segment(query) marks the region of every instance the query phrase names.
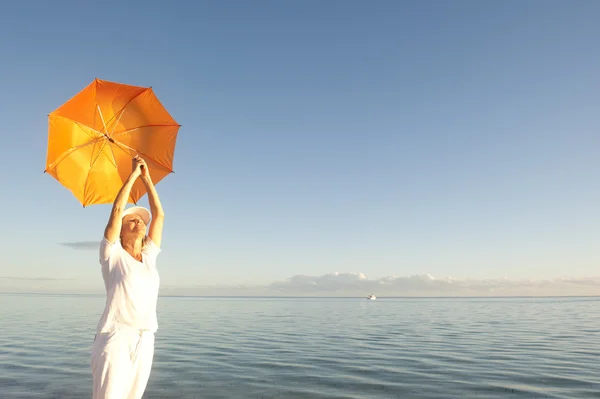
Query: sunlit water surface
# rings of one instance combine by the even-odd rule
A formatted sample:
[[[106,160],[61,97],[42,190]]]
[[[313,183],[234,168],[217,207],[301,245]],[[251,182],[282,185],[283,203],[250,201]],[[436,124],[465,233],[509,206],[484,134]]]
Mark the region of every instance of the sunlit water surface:
[[[159,302],[159,329],[157,333],[155,359],[145,398],[600,398],[600,298],[424,299],[367,299],[213,298],[160,297]],[[34,295],[1,294],[0,299],[0,398],[91,398],[90,352],[96,325],[104,304],[102,296]]]

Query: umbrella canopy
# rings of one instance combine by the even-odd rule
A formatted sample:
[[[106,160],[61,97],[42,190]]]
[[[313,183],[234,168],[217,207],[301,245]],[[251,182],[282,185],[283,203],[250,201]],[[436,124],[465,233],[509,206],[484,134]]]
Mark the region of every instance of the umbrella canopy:
[[[121,187],[131,172],[133,156],[138,155],[146,161],[152,179],[155,184],[173,171],[173,160],[177,135],[180,127],[159,101],[151,87],[140,87],[95,79],[93,82],[49,115],[47,156],[45,172],[49,174],[70,191],[84,205],[112,203]],[[146,192],[143,183],[138,179],[132,188],[128,203],[136,203]]]

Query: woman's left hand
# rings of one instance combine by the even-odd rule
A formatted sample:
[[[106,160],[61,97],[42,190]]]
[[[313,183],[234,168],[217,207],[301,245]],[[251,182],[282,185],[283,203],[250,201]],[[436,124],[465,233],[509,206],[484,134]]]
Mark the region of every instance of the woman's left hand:
[[[148,168],[146,162],[141,157],[137,156],[136,157],[138,163],[139,163],[141,171],[141,177],[144,178],[149,178],[150,176]]]

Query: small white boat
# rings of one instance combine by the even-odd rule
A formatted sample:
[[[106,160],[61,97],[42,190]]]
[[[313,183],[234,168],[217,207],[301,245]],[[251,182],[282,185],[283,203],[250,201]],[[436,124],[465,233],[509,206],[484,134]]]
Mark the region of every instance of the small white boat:
[[[370,294],[367,298],[367,299],[372,300],[376,300],[376,296],[374,294]]]

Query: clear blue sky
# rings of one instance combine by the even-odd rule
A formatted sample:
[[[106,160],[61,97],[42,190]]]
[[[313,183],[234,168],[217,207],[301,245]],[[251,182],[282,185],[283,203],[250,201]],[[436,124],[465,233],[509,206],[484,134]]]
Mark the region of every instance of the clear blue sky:
[[[86,3],[74,1],[10,2],[0,12],[0,63],[2,134],[0,165],[3,174],[0,277],[63,278],[66,289],[90,281],[102,287],[96,250],[74,250],[59,243],[100,240],[110,206],[82,207],[68,190],[43,172],[47,140],[47,115],[96,78],[152,87],[181,127],[175,157],[175,172],[157,186],[167,214],[160,265],[163,284],[267,283],[302,274],[319,275],[334,272],[363,272],[369,279],[425,273],[466,278],[549,278],[566,275],[598,276],[600,229],[600,23],[600,2],[594,1],[327,1],[199,1],[163,2],[151,1]]]

